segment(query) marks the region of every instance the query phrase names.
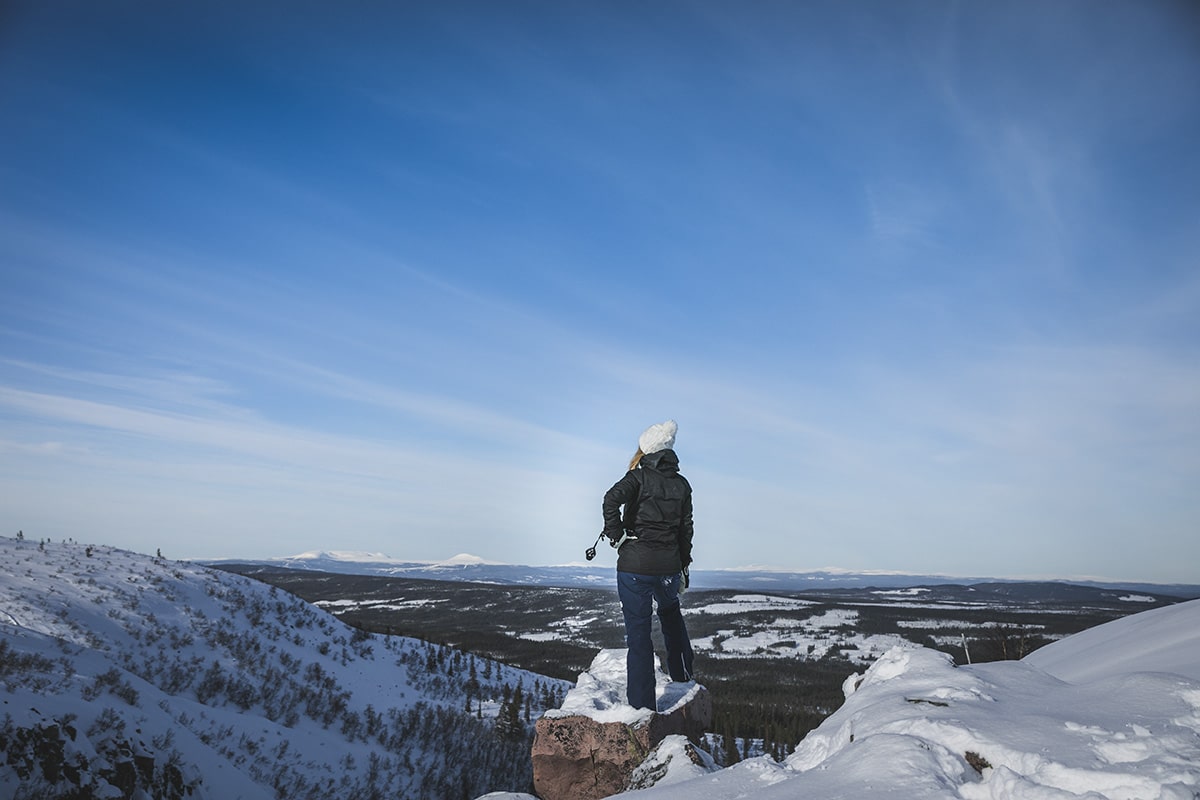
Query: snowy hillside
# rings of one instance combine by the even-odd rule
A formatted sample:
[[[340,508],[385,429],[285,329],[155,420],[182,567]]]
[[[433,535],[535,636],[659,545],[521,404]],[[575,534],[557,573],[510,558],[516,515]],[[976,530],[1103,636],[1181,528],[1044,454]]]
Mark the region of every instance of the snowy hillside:
[[[191,797],[203,800],[356,797],[462,797],[499,789],[524,790],[530,782],[525,719],[562,700],[563,683],[416,640],[365,634],[279,590],[228,573],[102,547],[0,538],[0,751],[0,797],[48,800],[79,790],[88,797]]]

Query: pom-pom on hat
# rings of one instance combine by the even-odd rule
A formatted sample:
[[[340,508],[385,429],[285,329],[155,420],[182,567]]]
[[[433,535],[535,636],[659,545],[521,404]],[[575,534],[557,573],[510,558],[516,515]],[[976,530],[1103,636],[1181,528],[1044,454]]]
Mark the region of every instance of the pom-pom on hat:
[[[677,431],[677,423],[672,419],[665,422],[653,425],[648,428],[640,435],[638,440],[639,448],[643,454],[649,454],[673,448]]]

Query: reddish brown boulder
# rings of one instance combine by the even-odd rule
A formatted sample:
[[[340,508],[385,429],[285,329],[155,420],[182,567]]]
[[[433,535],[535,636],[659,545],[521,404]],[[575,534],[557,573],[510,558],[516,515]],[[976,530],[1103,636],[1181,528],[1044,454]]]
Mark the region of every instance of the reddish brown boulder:
[[[660,689],[659,712],[637,711],[622,704],[623,686],[607,684],[606,677],[616,679],[615,670],[603,668],[615,666],[615,655],[620,654],[623,667],[623,651],[603,651],[589,672],[582,675],[576,690],[569,694],[561,710],[549,712],[537,722],[532,754],[534,787],[541,800],[595,800],[625,791],[633,772],[665,737],[679,734],[699,745],[712,717],[711,699],[705,687],[694,684],[671,684]]]

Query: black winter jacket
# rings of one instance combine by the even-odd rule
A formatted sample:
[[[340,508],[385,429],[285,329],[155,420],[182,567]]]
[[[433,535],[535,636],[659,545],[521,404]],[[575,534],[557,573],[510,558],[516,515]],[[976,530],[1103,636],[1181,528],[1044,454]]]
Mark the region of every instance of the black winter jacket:
[[[669,449],[643,456],[638,467],[631,470],[607,491],[603,500],[604,534],[614,542],[620,539],[625,530],[638,539],[627,542],[619,550],[617,571],[648,575],[674,575],[691,563],[693,531],[692,491],[689,483],[678,471],[678,456]],[[619,510],[624,505],[624,516]]]

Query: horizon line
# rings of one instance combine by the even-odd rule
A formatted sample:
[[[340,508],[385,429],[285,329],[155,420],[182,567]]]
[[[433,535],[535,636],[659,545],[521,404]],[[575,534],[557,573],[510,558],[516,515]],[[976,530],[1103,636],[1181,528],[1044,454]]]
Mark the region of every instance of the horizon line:
[[[728,567],[705,567],[694,571],[701,572],[742,573],[759,572],[781,575],[813,575],[932,578],[952,580],[991,580],[1021,582],[1107,583],[1112,584],[1144,584],[1154,586],[1200,586],[1200,577],[1194,583],[1136,578],[1118,578],[1090,575],[1053,575],[1041,574],[977,575],[880,569],[852,569],[841,567],[797,568],[756,565],[743,565]],[[524,567],[542,569],[568,568],[573,569],[608,570],[615,569],[615,565],[602,565],[576,561],[554,564],[528,564],[493,561],[465,553],[439,560],[399,559],[380,553],[349,551],[307,551],[296,555],[252,558],[230,558],[182,559],[202,563],[233,562],[271,562],[320,559],[323,555],[365,556],[370,558],[359,559],[334,557],[332,560],[342,563],[394,564],[427,567],[439,566],[452,567]]]

